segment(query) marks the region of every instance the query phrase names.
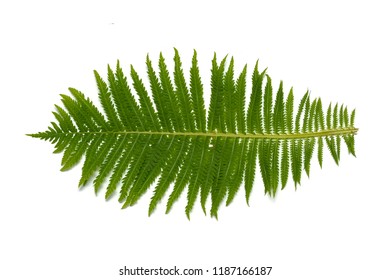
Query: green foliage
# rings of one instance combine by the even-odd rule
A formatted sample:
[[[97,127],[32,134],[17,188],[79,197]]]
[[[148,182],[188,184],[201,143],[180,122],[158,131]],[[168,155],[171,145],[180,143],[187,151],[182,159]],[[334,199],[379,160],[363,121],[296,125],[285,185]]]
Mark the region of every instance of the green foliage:
[[[251,95],[246,109],[246,85],[247,65],[235,79],[233,58],[218,62],[216,53],[212,61],[210,105],[207,116],[204,99],[204,86],[200,78],[196,51],[193,56],[189,77],[185,76],[179,54],[175,48],[173,76],[169,71],[164,58],[160,53],[157,71],[147,56],[146,62],[150,93],[134,68],[130,67],[131,86],[118,62],[114,70],[108,67],[107,82],[94,70],[102,112],[78,90],[69,88],[71,95],[61,95],[63,106],[55,106],[54,116],[57,122],[52,122],[46,131],[28,135],[33,137],[49,141],[54,144],[56,153],[63,153],[62,170],[69,170],[85,157],[79,185],[83,186],[92,181],[96,192],[105,184],[107,200],[117,192],[124,208],[136,204],[152,185],[156,183],[149,207],[149,214],[153,213],[159,203],[168,195],[166,212],[169,212],[181,195],[187,195],[186,214],[189,218],[198,197],[205,214],[207,201],[211,201],[210,215],[217,218],[219,209],[223,202],[228,205],[233,201],[240,187],[244,185],[245,197],[248,204],[253,187],[257,163],[259,165],[266,194],[274,197],[279,189],[286,188],[290,174],[296,187],[300,184],[303,169],[309,177],[312,156],[316,155],[322,168],[325,143],[334,161],[339,165],[341,153],[341,142],[345,143],[349,153],[355,156],[354,137],[358,129],[354,127],[355,109],[350,113],[345,105],[330,104],[324,116],[321,98],[311,99],[309,92],[305,93],[295,111],[293,89],[286,95],[281,81],[274,97],[271,78],[265,71],[259,71],[257,62],[252,73]]]

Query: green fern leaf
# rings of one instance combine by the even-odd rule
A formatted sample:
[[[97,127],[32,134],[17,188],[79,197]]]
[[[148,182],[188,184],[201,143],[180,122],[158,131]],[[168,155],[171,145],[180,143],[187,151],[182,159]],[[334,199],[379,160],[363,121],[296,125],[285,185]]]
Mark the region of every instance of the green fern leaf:
[[[245,176],[245,183],[244,188],[245,186],[246,200],[247,204],[249,204],[250,195],[252,190],[255,177],[256,164],[258,145],[257,145],[260,140],[254,139],[250,139],[249,141],[249,145],[246,158],[247,158]],[[260,156],[259,158],[260,162],[262,159]],[[266,174],[263,178],[267,178]],[[265,190],[267,187],[269,186],[265,186]],[[261,169],[262,171],[262,167],[261,165]]]
[[[63,153],[61,171],[69,170],[84,158],[79,186],[85,186],[92,180],[95,192],[106,185],[105,198],[109,199],[117,193],[123,208],[136,204],[156,181],[149,207],[150,216],[167,194],[166,214],[170,211],[185,191],[187,201],[185,212],[189,219],[198,198],[204,212],[217,218],[221,205],[232,203],[241,187],[244,186],[245,200],[249,203],[254,183],[257,164],[260,168],[265,194],[274,197],[280,189],[286,188],[291,174],[296,189],[300,185],[303,169],[309,177],[313,155],[317,153],[317,160],[322,168],[324,153],[324,140],[334,162],[340,164],[342,144],[346,145],[348,153],[355,156],[355,136],[358,130],[354,125],[356,110],[349,112],[347,105],[330,104],[325,111],[320,98],[311,99],[308,91],[303,95],[295,111],[293,89],[285,96],[282,81],[274,95],[271,77],[264,71],[259,73],[257,61],[252,74],[251,94],[246,107],[246,84],[247,64],[236,78],[234,60],[226,56],[219,62],[215,53],[212,61],[211,82],[211,97],[207,115],[205,110],[204,88],[199,72],[197,54],[194,50],[189,77],[184,72],[179,52],[174,48],[174,70],[170,72],[163,56],[159,56],[157,73],[148,55],[146,61],[149,91],[134,67],[130,65],[130,78],[133,83],[129,84],[118,61],[114,71],[108,66],[107,82],[94,70],[101,110],[81,92],[69,87],[70,95],[61,95],[62,106],[55,105],[54,120],[46,131],[28,135],[53,143],[55,153]],[[210,212],[205,208],[210,198]],[[167,195],[171,185],[173,190]]]
[[[239,159],[234,162],[231,174],[231,183],[228,187],[228,195],[226,203],[227,206],[232,202],[243,181],[246,164],[248,145],[248,139],[240,139],[236,138],[234,143],[235,151],[235,157]]]
[[[245,99],[246,83],[246,79],[247,67],[246,65],[243,69],[236,82],[235,91],[235,100],[234,100],[236,108],[236,115],[237,129],[239,133],[244,134],[246,131],[246,126],[245,105]]]
[[[192,61],[192,65],[190,71],[190,87],[191,97],[193,102],[195,121],[196,119],[196,126],[198,131],[206,132],[206,114],[203,96],[203,86],[199,72],[198,65],[197,54],[195,50]]]
[[[281,181],[282,189],[284,189],[287,184],[289,175],[289,151],[288,140],[285,140],[284,138],[283,143],[282,149],[281,166]]]

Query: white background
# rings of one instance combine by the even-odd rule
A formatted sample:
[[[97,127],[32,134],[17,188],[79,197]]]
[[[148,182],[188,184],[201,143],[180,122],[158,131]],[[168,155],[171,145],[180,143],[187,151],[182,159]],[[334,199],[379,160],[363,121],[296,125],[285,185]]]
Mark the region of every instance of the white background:
[[[210,270],[215,266],[273,266],[272,274],[264,279],[391,279],[391,236],[390,223],[391,203],[389,126],[390,114],[391,16],[386,1],[192,1],[2,1],[0,5],[0,87],[1,93],[0,110],[1,132],[0,159],[0,279],[198,279],[197,277],[120,277],[117,272],[122,266],[201,268]],[[339,168],[327,156],[322,171],[314,159],[310,179],[304,178],[301,186],[295,192],[293,182],[273,200],[263,195],[262,184],[259,175],[248,208],[241,190],[231,207],[221,207],[219,221],[204,216],[198,204],[189,222],[184,214],[185,198],[180,199],[169,216],[164,214],[164,203],[151,218],[147,216],[149,193],[134,207],[123,211],[115,199],[106,202],[102,191],[96,198],[90,186],[80,191],[77,187],[81,165],[67,172],[59,172],[61,155],[52,155],[52,145],[23,135],[44,130],[53,119],[51,112],[69,86],[79,89],[92,99],[97,101],[97,92],[92,70],[96,69],[105,77],[107,63],[114,64],[118,58],[126,70],[131,62],[145,79],[145,57],[148,52],[155,63],[161,50],[171,66],[174,46],[180,51],[185,69],[189,67],[193,49],[198,50],[201,72],[208,90],[210,64],[214,51],[221,58],[227,54],[235,56],[237,74],[247,62],[250,70],[258,58],[261,68],[267,67],[276,87],[279,80],[283,80],[286,90],[294,86],[297,100],[309,88],[313,97],[321,96],[324,104],[331,101],[343,103],[357,110],[356,125],[360,128],[356,141],[357,158],[348,156],[344,147]],[[261,279],[256,277],[231,276],[223,279]],[[210,274],[199,279],[222,279]]]

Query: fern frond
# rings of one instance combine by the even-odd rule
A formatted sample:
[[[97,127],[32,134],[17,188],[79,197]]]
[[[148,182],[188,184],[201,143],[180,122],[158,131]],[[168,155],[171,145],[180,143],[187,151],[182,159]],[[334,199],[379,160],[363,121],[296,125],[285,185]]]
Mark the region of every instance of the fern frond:
[[[347,106],[331,103],[325,111],[320,98],[312,99],[308,91],[303,95],[295,111],[293,88],[285,97],[283,82],[279,83],[275,95],[271,78],[265,71],[259,72],[258,61],[252,73],[251,94],[246,108],[246,86],[247,64],[236,78],[234,59],[225,57],[219,62],[215,53],[212,61],[211,82],[211,97],[207,115],[205,110],[204,88],[199,71],[196,50],[193,55],[189,76],[185,74],[179,52],[174,48],[174,71],[169,70],[161,53],[158,62],[158,72],[155,72],[148,55],[146,61],[149,90],[145,85],[134,67],[130,66],[131,86],[118,61],[113,71],[108,65],[107,82],[94,70],[101,111],[82,92],[69,87],[70,95],[61,95],[62,106],[55,105],[54,120],[46,131],[28,135],[53,143],[57,154],[62,152],[61,171],[69,170],[84,158],[79,186],[83,186],[92,181],[96,193],[106,184],[105,198],[109,199],[117,193],[123,208],[136,204],[156,181],[149,207],[149,216],[153,213],[164,197],[168,196],[166,214],[170,211],[185,191],[187,201],[185,212],[189,219],[198,198],[204,211],[217,218],[221,205],[232,203],[240,188],[244,186],[245,200],[249,204],[258,163],[266,195],[275,197],[279,189],[287,188],[290,174],[296,187],[300,185],[303,171],[310,175],[312,158],[316,155],[319,166],[323,167],[324,149],[325,144],[336,164],[341,162],[341,146],[345,143],[348,153],[355,156],[355,110],[349,112]],[[209,199],[211,207],[208,212],[206,206]]]

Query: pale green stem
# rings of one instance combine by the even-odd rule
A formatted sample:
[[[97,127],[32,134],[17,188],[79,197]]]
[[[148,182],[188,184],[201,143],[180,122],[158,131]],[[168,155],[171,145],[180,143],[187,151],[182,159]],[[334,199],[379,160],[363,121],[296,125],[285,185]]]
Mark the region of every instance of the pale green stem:
[[[175,132],[153,131],[119,131],[97,132],[80,132],[68,133],[71,134],[133,134],[156,135],[181,136],[186,136],[193,137],[197,136],[208,137],[217,137],[240,138],[263,139],[295,139],[312,138],[330,136],[348,135],[357,134],[358,128],[353,128],[348,128],[327,129],[315,132],[297,133],[269,133],[271,134],[263,133],[259,133],[255,134],[249,133],[245,134],[241,133],[234,133],[212,132]]]

